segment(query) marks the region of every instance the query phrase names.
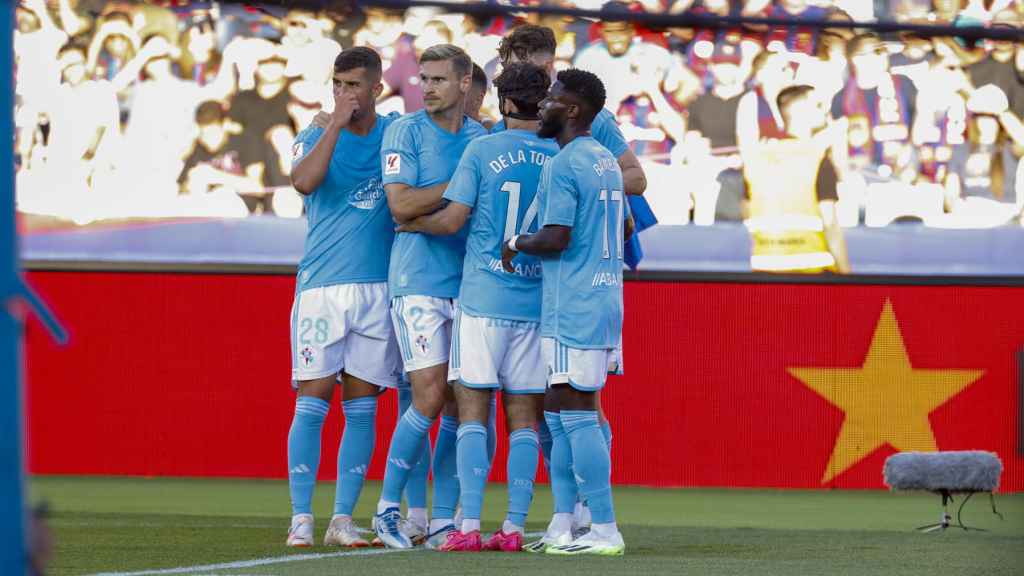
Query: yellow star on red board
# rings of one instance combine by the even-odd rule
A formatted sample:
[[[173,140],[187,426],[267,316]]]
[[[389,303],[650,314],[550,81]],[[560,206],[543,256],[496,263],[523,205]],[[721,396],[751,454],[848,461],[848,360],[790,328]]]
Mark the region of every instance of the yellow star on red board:
[[[863,364],[860,368],[822,367],[789,367],[788,372],[846,414],[822,480],[824,485],[879,448],[889,444],[898,451],[934,451],[938,449],[928,415],[981,377],[985,370],[945,369],[915,369],[912,365],[890,301],[886,300]]]

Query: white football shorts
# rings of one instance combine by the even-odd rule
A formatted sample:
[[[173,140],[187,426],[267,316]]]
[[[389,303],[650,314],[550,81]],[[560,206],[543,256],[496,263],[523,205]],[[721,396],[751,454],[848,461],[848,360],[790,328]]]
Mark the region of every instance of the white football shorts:
[[[291,313],[292,380],[295,387],[298,381],[317,379],[344,372],[377,386],[392,388],[398,386],[400,374],[399,352],[389,315],[389,302],[387,284],[382,282],[333,285],[308,289],[296,294]]]
[[[516,321],[473,316],[459,309],[456,315],[448,380],[456,380],[466,387],[478,389],[499,389],[508,394],[543,394],[546,389],[546,370],[542,361],[539,326],[538,322]]]
[[[405,372],[411,372],[449,362],[453,321],[458,304],[456,299],[417,295],[397,296],[391,300],[391,315],[400,350]]]
[[[608,375],[624,375],[624,365],[622,344],[621,339],[609,358],[608,367],[607,371]]]
[[[596,392],[604,387],[611,363],[615,360],[615,349],[582,349],[569,347],[552,338],[543,337],[541,345],[543,357],[547,372],[547,382],[549,386],[557,384],[567,384],[577,390],[587,392]]]

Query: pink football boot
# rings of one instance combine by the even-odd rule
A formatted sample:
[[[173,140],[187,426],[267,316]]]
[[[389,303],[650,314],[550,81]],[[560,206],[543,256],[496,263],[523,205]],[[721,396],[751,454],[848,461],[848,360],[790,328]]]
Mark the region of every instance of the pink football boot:
[[[465,535],[460,531],[453,531],[448,534],[446,542],[437,550],[444,552],[478,552],[482,550],[482,545],[481,536],[479,531],[473,531]]]
[[[505,533],[499,530],[493,534],[483,546],[483,550],[510,552],[521,552],[523,544],[523,536],[520,532]]]

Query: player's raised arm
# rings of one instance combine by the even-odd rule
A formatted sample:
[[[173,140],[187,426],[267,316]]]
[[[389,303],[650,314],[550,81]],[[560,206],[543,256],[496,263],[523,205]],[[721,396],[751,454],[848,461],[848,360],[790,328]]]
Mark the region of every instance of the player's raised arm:
[[[334,111],[329,114],[319,114],[312,124],[297,137],[293,152],[293,164],[290,177],[294,188],[303,195],[310,195],[321,185],[330,167],[342,130],[361,136],[368,134],[376,122],[376,115],[373,104],[383,89],[379,65],[372,57],[360,57],[361,52],[356,51],[336,59],[333,74]]]

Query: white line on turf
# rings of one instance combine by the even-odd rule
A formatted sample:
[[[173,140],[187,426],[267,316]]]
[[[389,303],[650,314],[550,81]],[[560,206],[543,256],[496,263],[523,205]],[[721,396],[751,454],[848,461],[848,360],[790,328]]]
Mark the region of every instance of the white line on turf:
[[[276,557],[261,558],[257,559],[216,564],[212,564],[130,572],[108,572],[96,574],[93,576],[153,576],[179,574],[195,574],[217,570],[224,570],[246,568],[277,564],[353,556],[370,556],[409,551],[398,549],[372,549],[370,550],[356,550],[331,553],[307,554],[300,554]]]
[[[213,570],[226,570],[295,562],[353,556],[369,556],[400,552],[423,550],[423,547],[410,550],[390,549],[352,550],[332,553],[304,554],[265,558],[225,563],[192,566],[131,572],[108,572],[95,574],[92,576],[155,576],[179,574],[191,574],[196,575]],[[543,536],[544,532],[532,532],[524,534],[526,538]]]

